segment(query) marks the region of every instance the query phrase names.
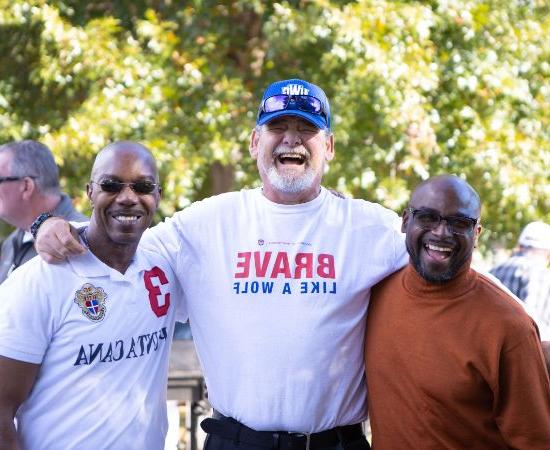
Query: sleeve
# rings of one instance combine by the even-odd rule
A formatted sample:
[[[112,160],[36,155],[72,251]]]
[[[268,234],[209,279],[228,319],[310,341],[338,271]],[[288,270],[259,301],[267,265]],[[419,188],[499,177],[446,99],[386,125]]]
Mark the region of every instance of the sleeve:
[[[185,297],[184,292],[179,281],[176,276],[174,284],[174,291],[173,289],[175,300],[176,308],[175,317],[175,321],[182,322],[182,323],[186,322],[189,318],[188,310],[187,305],[187,301]]]
[[[190,272],[197,273],[196,263],[203,260],[204,253],[202,249],[205,232],[210,223],[218,217],[217,210],[220,200],[214,203],[209,199],[196,202],[182,210],[177,212],[171,217],[145,231],[140,242],[143,248],[161,255],[170,265],[175,272],[181,284],[185,289],[185,279],[189,277]]]
[[[531,323],[528,331],[522,339],[512,347],[503,349],[499,363],[499,384],[495,397],[495,415],[497,424],[506,442],[510,448],[521,449],[535,449],[550,448],[550,383],[535,324]]]
[[[405,240],[405,234],[401,232],[402,218],[392,211],[391,212],[391,228],[394,233],[394,244],[395,264],[394,271],[400,270],[402,268],[408,263],[409,259],[408,253],[406,249]]]
[[[14,272],[7,281],[0,285],[0,355],[21,361],[37,364],[41,363],[55,330],[55,320],[53,316],[49,297],[43,289],[39,289],[33,279],[40,278],[40,274],[26,270],[31,267],[23,267],[19,270]],[[30,263],[25,265],[31,264],[34,268],[38,265]]]
[[[395,258],[396,264],[395,271],[399,270],[404,267],[408,263],[409,259],[409,255],[406,249],[405,241],[403,233],[398,233],[395,239],[395,253],[396,257]]]
[[[182,244],[183,236],[181,232],[181,216],[184,212],[178,212],[172,218],[167,218],[162,222],[146,230],[142,236],[140,243],[145,249],[159,254],[168,261],[173,271],[177,273],[178,269],[178,260]]]
[[[392,266],[391,271],[394,272],[399,270],[405,266],[409,261],[409,257],[405,243],[405,234],[401,232],[402,218],[394,211],[379,204],[366,201],[362,201],[368,216],[375,219],[377,223],[383,228],[384,237],[387,238],[388,245],[392,245],[392,252],[391,256],[393,259],[391,262]]]

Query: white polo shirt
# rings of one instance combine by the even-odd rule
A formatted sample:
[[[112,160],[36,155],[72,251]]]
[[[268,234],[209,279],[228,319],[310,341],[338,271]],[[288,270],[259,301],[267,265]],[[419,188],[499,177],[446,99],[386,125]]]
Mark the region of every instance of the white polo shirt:
[[[138,248],[134,259],[124,275],[100,262],[91,252],[58,265],[48,265],[37,257],[15,271],[0,288],[0,355],[41,366],[32,391],[17,413],[18,433],[24,449],[80,449],[150,450],[163,448],[167,429],[166,406],[166,385],[169,355],[175,319],[185,321],[187,316],[182,306],[180,287],[168,264],[157,254]]]

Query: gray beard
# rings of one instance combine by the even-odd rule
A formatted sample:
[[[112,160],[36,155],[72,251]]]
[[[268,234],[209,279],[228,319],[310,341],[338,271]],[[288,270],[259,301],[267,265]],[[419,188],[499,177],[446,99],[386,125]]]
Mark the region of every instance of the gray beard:
[[[275,167],[271,167],[267,174],[270,183],[277,191],[288,194],[297,194],[306,191],[312,187],[315,181],[315,175],[312,169],[307,169],[303,175],[298,177],[281,175],[277,171]]]

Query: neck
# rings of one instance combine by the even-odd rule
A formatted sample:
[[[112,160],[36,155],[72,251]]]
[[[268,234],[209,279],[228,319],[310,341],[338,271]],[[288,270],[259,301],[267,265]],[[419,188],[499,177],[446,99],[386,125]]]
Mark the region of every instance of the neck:
[[[449,281],[441,283],[435,283],[425,280],[416,270],[410,262],[405,270],[404,281],[404,285],[407,290],[420,299],[428,300],[431,299],[446,299],[450,300],[462,295],[473,287],[476,279],[476,272],[470,268],[471,260],[468,260],[458,271],[453,278]]]
[[[304,191],[296,193],[291,193],[279,191],[263,186],[262,188],[262,192],[265,197],[271,201],[275,203],[289,205],[305,203],[309,202],[317,198],[321,191],[321,186],[315,186],[314,188]]]
[[[135,254],[139,240],[135,242],[122,244],[118,243],[114,243],[98,232],[92,221],[90,224],[84,232],[84,239],[90,251],[101,261],[108,266],[123,274],[126,272]]]

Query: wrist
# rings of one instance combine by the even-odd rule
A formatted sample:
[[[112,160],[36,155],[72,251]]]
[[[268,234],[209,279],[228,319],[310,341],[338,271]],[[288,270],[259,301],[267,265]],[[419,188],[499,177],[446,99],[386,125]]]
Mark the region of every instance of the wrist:
[[[34,240],[36,240],[36,238],[38,231],[40,227],[44,222],[45,221],[50,218],[54,215],[48,212],[44,212],[39,215],[33,222],[30,227],[30,232],[32,235]]]

